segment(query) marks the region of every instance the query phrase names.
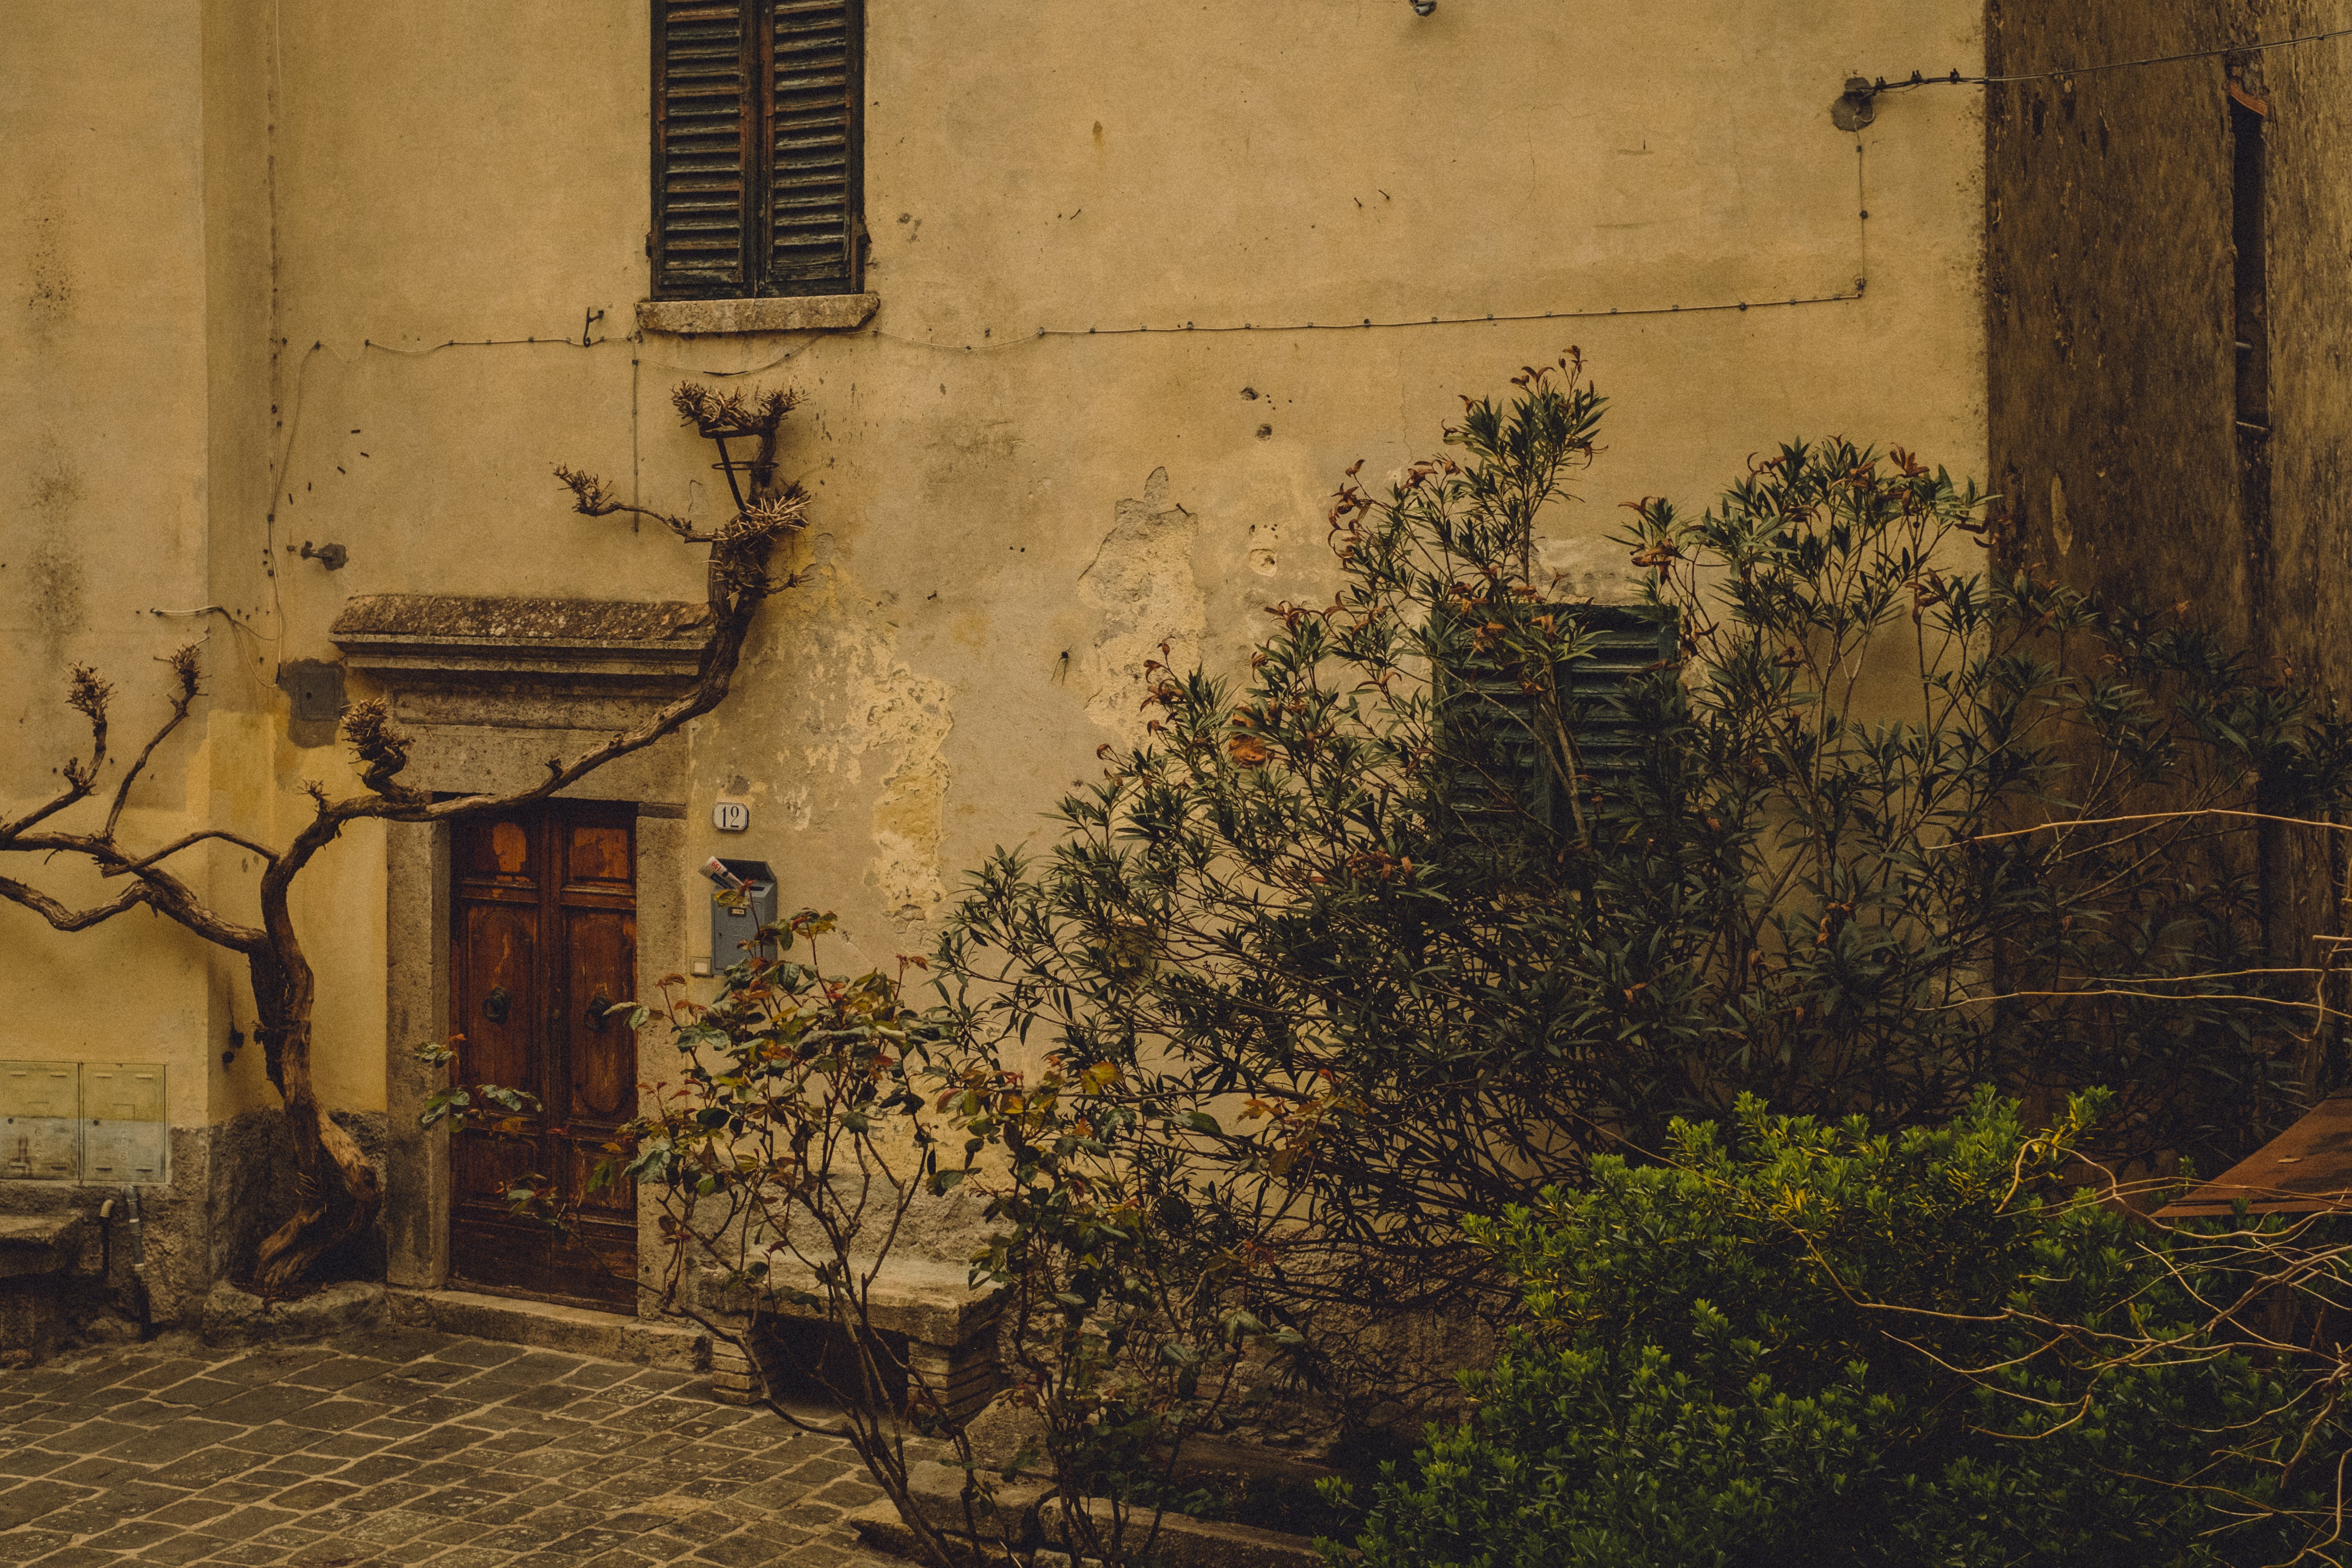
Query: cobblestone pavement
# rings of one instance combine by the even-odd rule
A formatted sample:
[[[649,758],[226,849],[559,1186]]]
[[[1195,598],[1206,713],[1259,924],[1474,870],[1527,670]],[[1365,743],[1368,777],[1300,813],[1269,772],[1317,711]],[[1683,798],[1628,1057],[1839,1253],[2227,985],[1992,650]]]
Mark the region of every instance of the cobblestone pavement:
[[[29,1372],[0,1373],[0,1563],[68,1568],[108,1563],[299,1564],[306,1568],[363,1568],[425,1563],[443,1568],[634,1568],[648,1563],[882,1567],[886,1560],[857,1549],[842,1514],[878,1496],[844,1441],[797,1433],[778,1416],[717,1405],[691,1376],[421,1331],[385,1329],[231,1353],[205,1350],[179,1335],[147,1345],[87,1352]]]

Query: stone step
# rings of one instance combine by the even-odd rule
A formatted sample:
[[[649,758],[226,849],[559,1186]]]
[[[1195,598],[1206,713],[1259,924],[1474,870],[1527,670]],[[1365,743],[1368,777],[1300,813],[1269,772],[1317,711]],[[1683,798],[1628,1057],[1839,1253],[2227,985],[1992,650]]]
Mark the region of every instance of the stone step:
[[[284,1300],[268,1300],[226,1280],[215,1285],[205,1299],[199,1328],[200,1341],[208,1347],[225,1349],[253,1345],[278,1339],[332,1335],[373,1325],[384,1316],[385,1289],[376,1282],[346,1280],[329,1284],[305,1295]]]
[[[385,1290],[386,1316],[392,1321],[446,1332],[678,1372],[702,1372],[709,1366],[709,1336],[694,1324],[646,1320],[589,1309],[458,1289],[425,1289],[394,1287]]]

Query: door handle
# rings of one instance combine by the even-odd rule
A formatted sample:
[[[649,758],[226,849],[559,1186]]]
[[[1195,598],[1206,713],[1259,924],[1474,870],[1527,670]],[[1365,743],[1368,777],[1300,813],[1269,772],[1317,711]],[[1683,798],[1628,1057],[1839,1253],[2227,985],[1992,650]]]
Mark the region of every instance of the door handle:
[[[504,985],[495,985],[484,997],[481,1005],[483,1015],[490,1023],[502,1024],[508,1019],[511,1004],[511,994]]]
[[[586,1006],[583,1021],[590,1031],[603,1033],[607,1027],[607,1011],[614,1004],[606,993],[600,989],[592,997]]]

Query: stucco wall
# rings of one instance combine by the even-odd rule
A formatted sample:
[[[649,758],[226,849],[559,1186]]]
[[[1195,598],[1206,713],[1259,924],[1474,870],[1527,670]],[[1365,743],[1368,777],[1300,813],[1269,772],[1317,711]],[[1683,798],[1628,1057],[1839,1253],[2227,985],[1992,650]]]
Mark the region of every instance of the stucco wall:
[[[88,8],[47,7],[11,19],[11,90],[0,99],[0,134],[17,151],[0,175],[0,274],[8,279],[0,340],[9,394],[0,400],[0,479],[11,500],[0,532],[0,800],[25,805],[60,787],[63,763],[89,754],[87,722],[63,704],[68,668],[95,665],[117,683],[112,742],[117,757],[132,752],[165,713],[154,658],[204,632],[201,620],[152,615],[204,605],[209,594],[207,264],[203,166],[206,60],[200,5],[166,1],[145,12],[133,37],[93,26]],[[0,1058],[164,1060],[172,1066],[175,1120],[204,1121],[208,1096],[202,1046],[212,1026],[206,952],[142,910],[72,942],[43,940],[34,916],[3,914],[8,1019],[0,1028]],[[152,842],[179,833],[208,810],[204,713],[130,796],[125,836]],[[117,891],[59,864],[36,876],[61,898],[100,900]],[[186,868],[201,883],[207,870],[200,855]]]
[[[1972,93],[1892,97],[1859,139],[1833,130],[1828,109],[1846,75],[1979,66],[1980,17],[1971,0],[1702,3],[1598,11],[1539,0],[1446,0],[1425,20],[1400,0],[998,5],[868,0],[866,204],[878,314],[858,333],[630,338],[646,281],[647,33],[641,5],[279,4],[161,5],[100,30],[95,4],[48,8],[17,59],[54,59],[128,128],[94,169],[80,116],[15,111],[26,211],[53,187],[104,191],[10,254],[8,454],[19,494],[88,498],[0,518],[0,582],[77,541],[80,607],[36,621],[9,591],[8,716],[26,736],[63,661],[101,651],[127,686],[169,639],[114,605],[225,603],[263,637],[210,625],[219,683],[208,756],[191,744],[167,759],[174,777],[208,781],[220,818],[281,837],[299,816],[302,776],[343,777],[333,751],[295,748],[269,677],[279,661],[335,657],[326,631],[348,595],[391,592],[694,598],[700,566],[669,539],[570,515],[550,464],[594,467],[647,502],[716,516],[709,453],[669,415],[666,391],[680,376],[761,367],[808,390],[784,452],[814,493],[803,587],[772,605],[728,707],[695,728],[678,885],[713,851],[767,858],[782,872],[784,902],[838,909],[856,960],[919,948],[985,849],[1026,836],[1100,743],[1134,735],[1138,666],[1166,637],[1181,657],[1236,665],[1271,601],[1325,591],[1325,498],[1359,457],[1375,475],[1433,448],[1457,400],[1579,344],[1613,407],[1585,502],[1553,520],[1551,558],[1605,589],[1615,502],[1656,492],[1701,507],[1756,449],[1833,432],[1983,472],[1982,133]],[[353,831],[309,873],[300,915],[319,935],[320,1084],[338,1106],[383,1107],[385,842]],[[16,1012],[41,1014],[97,951],[152,964],[147,938],[54,942],[0,909],[0,932],[38,958],[6,986]],[[1304,331],[1287,325],[1546,312],[1559,320]],[[268,1100],[247,1059],[212,1086],[209,1117]],[[1039,330],[1190,323],[1251,331],[1039,337]],[[751,801],[752,831],[723,839],[707,826],[717,794]],[[72,306],[26,304],[42,268],[67,268]],[[240,984],[219,978],[211,1005],[250,1019]],[[337,573],[296,552],[332,540],[351,552]],[[110,552],[90,532],[102,517],[140,542]],[[38,784],[16,746],[3,790]]]
[[[680,374],[769,363],[813,395],[786,450],[814,492],[812,585],[774,606],[735,700],[695,737],[698,809],[729,788],[753,800],[754,830],[736,846],[784,869],[786,900],[839,907],[864,957],[918,944],[961,874],[991,843],[1018,835],[1101,742],[1132,731],[1132,671],[1160,637],[1228,662],[1261,604],[1319,588],[1324,497],[1356,457],[1381,470],[1432,445],[1455,398],[1579,342],[1616,402],[1609,456],[1562,535],[1605,533],[1614,500],[1658,491],[1702,501],[1753,449],[1793,434],[1844,431],[1981,468],[1976,110],[1963,95],[1893,101],[1856,153],[1826,115],[1843,74],[1915,57],[1974,64],[1971,8],[1887,17],[1875,7],[1691,5],[1621,20],[1511,3],[1449,5],[1424,22],[1400,3],[1146,9],[874,5],[869,25],[867,198],[879,315],[858,335],[622,341],[645,279],[646,29],[528,4],[464,16],[465,50],[443,50],[458,12],[286,7],[279,166],[281,328],[302,402],[280,531],[346,542],[352,564],[331,576],[305,564],[284,581],[289,640],[310,656],[345,594],[406,589],[662,596],[693,593],[694,563],[661,539],[570,518],[544,465],[589,463],[664,505],[714,510],[708,453],[669,416],[665,391]],[[1863,302],[1706,315],[1308,333],[1036,338],[1038,328],[1357,320],[1728,302],[1843,292],[1867,268]],[[425,347],[455,339],[576,336],[591,310],[601,346]],[[1856,190],[1872,207],[1865,262]]]

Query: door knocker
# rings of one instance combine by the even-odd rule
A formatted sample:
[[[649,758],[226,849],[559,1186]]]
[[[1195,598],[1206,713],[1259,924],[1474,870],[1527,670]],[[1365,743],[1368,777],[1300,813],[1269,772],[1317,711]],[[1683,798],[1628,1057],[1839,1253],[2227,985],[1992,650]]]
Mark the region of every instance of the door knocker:
[[[504,985],[495,985],[482,999],[482,1013],[488,1020],[495,1024],[502,1024],[508,1019],[511,1004],[511,994]]]
[[[607,1028],[607,1012],[613,1005],[611,999],[601,988],[592,997],[587,1005],[584,1019],[586,1026],[592,1032],[602,1033]]]

